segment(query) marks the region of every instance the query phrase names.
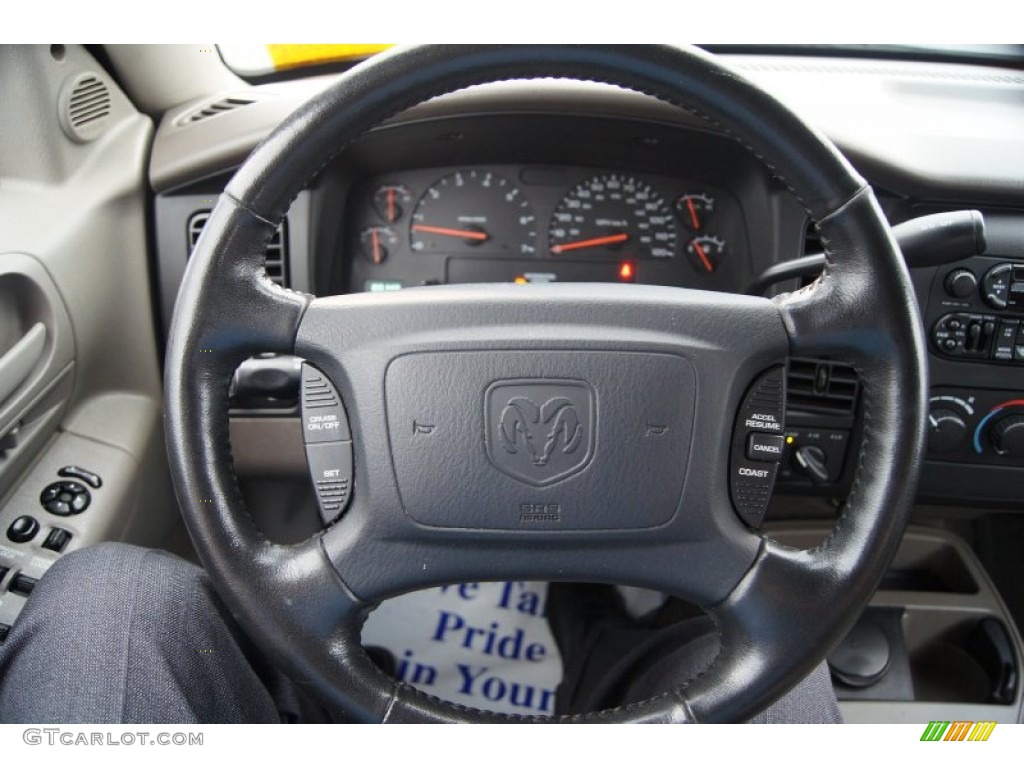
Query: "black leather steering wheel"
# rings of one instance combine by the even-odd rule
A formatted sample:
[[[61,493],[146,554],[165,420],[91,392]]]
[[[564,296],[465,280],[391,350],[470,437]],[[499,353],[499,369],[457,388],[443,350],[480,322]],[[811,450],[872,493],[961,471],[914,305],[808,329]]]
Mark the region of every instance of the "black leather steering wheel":
[[[175,487],[195,546],[218,590],[251,637],[297,681],[355,720],[401,722],[501,722],[518,719],[445,703],[383,675],[360,648],[360,629],[368,607],[391,595],[446,582],[524,579],[630,584],[666,591],[703,606],[718,626],[721,652],[709,669],[680,688],[643,702],[564,721],[655,722],[743,721],[782,695],[824,658],[865,606],[898,544],[916,488],[926,409],[925,347],[909,277],[872,192],[834,147],[767,94],[701,51],[649,46],[474,46],[401,48],[358,65],[288,118],[254,151],[226,188],[190,261],[174,314],[166,363],[167,439]],[[824,275],[810,287],[772,300],[670,288],[618,285],[447,286],[317,299],[273,286],[262,271],[265,247],[297,193],[354,138],[402,109],[470,85],[535,76],[594,80],[643,92],[696,114],[742,143],[790,188],[819,226],[828,258]],[[863,385],[863,437],[852,491],[832,534],[821,546],[804,552],[785,548],[745,526],[729,502],[730,443],[738,410],[751,381],[790,355],[831,357],[856,367]],[[295,353],[316,365],[340,391],[353,426],[355,473],[352,506],[342,518],[302,544],[287,547],[266,541],[247,514],[233,474],[228,433],[228,385],[238,363],[258,352]],[[575,403],[577,432],[563,434],[562,452],[575,437],[588,453],[553,480],[488,459],[495,410],[517,394],[551,402],[563,395]],[[426,446],[411,444],[406,428],[418,414],[429,414],[442,438]],[[547,519],[519,513],[537,499],[559,506]],[[659,444],[637,426],[643,419],[669,428]]]

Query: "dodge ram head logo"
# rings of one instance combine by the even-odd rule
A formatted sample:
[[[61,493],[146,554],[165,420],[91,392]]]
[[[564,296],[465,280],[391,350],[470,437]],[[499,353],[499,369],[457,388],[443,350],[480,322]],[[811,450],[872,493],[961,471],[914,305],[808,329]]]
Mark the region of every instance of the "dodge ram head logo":
[[[485,399],[486,447],[489,460],[503,473],[533,486],[544,487],[584,470],[592,459],[596,422],[594,392],[586,382],[571,380],[513,380],[494,383],[488,388]]]

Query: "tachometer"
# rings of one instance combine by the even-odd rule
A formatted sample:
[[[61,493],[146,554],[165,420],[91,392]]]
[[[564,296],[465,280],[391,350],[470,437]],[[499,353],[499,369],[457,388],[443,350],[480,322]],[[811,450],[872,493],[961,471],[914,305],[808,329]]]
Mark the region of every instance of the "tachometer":
[[[610,173],[596,176],[580,184],[564,197],[554,212],[549,231],[549,243],[551,254],[559,256],[573,253],[600,258],[649,258],[666,259],[675,257],[677,245],[677,224],[668,204],[650,185],[629,175]]]
[[[479,252],[532,255],[536,252],[536,220],[529,203],[517,187],[500,175],[484,170],[470,170],[453,173],[437,181],[424,193],[413,212],[410,230],[410,245],[413,251],[462,253]]]

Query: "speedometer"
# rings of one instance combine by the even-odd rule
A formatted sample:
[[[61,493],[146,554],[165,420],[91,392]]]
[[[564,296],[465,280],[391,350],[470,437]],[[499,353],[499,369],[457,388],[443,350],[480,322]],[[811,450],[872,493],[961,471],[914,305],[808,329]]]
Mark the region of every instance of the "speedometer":
[[[553,214],[549,231],[549,247],[552,255],[578,253],[597,258],[644,258],[667,259],[675,257],[677,246],[677,224],[668,204],[649,184],[628,175],[610,173],[596,176],[582,183],[565,195]]]

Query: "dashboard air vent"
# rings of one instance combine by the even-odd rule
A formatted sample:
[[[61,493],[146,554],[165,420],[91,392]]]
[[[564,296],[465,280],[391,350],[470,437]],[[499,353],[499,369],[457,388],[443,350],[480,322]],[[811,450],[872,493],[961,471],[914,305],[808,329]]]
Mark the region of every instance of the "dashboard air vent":
[[[288,287],[288,263],[287,230],[286,222],[282,222],[267,246],[265,269],[268,278],[275,283],[284,287]],[[188,245],[189,255],[193,251],[211,212],[207,210],[194,212],[188,220]]]
[[[250,104],[255,103],[256,99],[239,97],[227,97],[206,105],[199,109],[191,113],[180,122],[184,123],[191,123],[201,121]]]
[[[59,114],[62,127],[68,137],[77,143],[85,143],[93,140],[100,136],[106,128],[112,110],[111,91],[105,80],[98,73],[84,72],[70,78],[63,84],[59,99]]]
[[[801,359],[790,359],[787,375],[787,409],[823,414],[845,415],[854,413],[859,391],[859,380],[854,370],[848,366],[825,360]]]

